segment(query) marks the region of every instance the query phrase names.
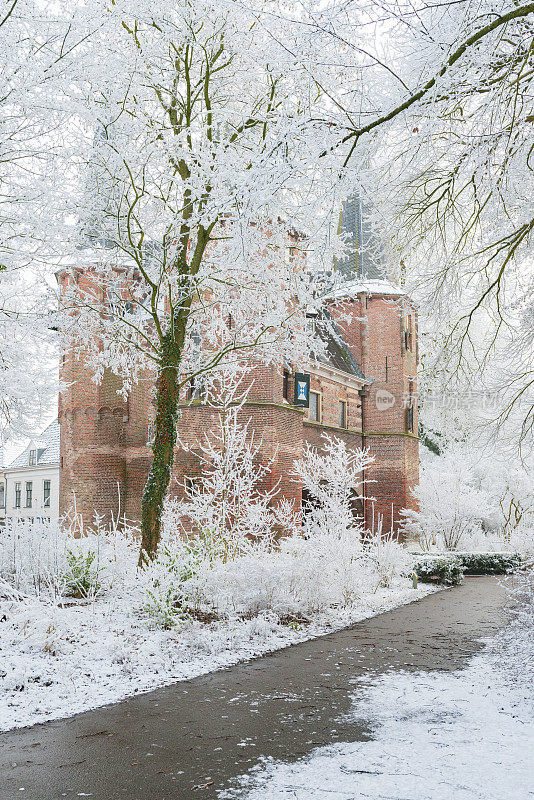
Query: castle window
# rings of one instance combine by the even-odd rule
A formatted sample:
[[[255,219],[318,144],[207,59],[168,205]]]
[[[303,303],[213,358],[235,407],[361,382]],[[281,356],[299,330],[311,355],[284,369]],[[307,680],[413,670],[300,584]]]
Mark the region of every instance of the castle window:
[[[26,498],[25,507],[27,508],[31,508],[32,506],[32,483],[33,482],[30,481],[26,482]]]
[[[29,451],[28,465],[32,466],[36,465],[36,451],[37,450],[33,449]]]
[[[43,480],[43,507],[50,507],[51,484],[51,480]]]
[[[347,428],[347,405],[346,401],[339,401],[339,428]]]
[[[188,400],[199,400],[203,398],[205,393],[204,386],[202,382],[198,377],[192,376],[189,381],[188,394]]]
[[[414,388],[413,381],[409,380],[408,405],[406,409],[406,428],[407,432],[414,433],[414,412],[415,400],[413,392],[414,392]]]
[[[20,508],[21,506],[21,484],[20,482],[16,482],[14,486],[14,507],[16,508]]]
[[[186,476],[184,482],[185,493],[187,497],[192,498],[197,494],[201,487],[201,481],[198,477],[194,477]]]
[[[309,419],[312,421],[319,422],[321,409],[320,408],[320,397],[319,393],[315,392],[310,392],[309,397]]]
[[[404,332],[404,342],[406,351],[412,350],[413,344],[413,318],[411,314],[406,317],[406,328]]]
[[[284,370],[283,375],[283,397],[285,400],[289,400],[289,390],[290,378],[290,374],[288,370]]]

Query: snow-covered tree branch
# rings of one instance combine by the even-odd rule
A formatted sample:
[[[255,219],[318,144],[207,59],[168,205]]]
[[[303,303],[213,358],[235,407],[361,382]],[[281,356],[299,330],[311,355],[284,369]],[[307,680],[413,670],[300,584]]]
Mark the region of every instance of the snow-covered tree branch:
[[[115,3],[104,15],[106,24],[91,38],[82,78],[73,93],[82,96],[85,118],[96,135],[87,149],[86,177],[78,211],[85,250],[79,251],[79,265],[94,277],[84,290],[74,279],[64,281],[63,308],[67,313],[66,335],[68,346],[90,353],[98,377],[107,366],[124,379],[126,391],[146,369],[157,373],[154,459],[143,501],[143,550],[151,556],[159,541],[161,511],[170,476],[176,433],[176,406],[181,388],[198,374],[253,351],[266,362],[305,352],[310,340],[306,317],[307,306],[315,303],[312,275],[330,268],[342,245],[332,228],[333,213],[349,187],[340,177],[338,156],[319,157],[337,135],[326,120],[331,101],[302,61],[315,58],[314,42],[297,36],[298,58],[287,51],[287,40],[299,30],[291,20],[284,22],[284,44],[274,38],[255,7],[222,2],[215,11],[211,4],[198,0],[181,9],[168,2],[154,10],[140,2]],[[328,69],[331,81],[340,68],[335,60]]]

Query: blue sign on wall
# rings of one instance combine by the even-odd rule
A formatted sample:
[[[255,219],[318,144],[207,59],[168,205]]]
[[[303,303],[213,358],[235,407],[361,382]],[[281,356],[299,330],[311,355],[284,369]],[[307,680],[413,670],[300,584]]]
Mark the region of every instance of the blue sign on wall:
[[[297,406],[307,408],[309,407],[310,383],[310,375],[302,373],[295,373],[294,398],[294,405]]]

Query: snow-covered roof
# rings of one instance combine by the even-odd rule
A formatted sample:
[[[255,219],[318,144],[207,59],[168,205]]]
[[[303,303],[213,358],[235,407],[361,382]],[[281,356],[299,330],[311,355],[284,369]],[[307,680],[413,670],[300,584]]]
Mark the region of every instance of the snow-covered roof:
[[[50,466],[59,464],[60,458],[60,426],[56,419],[47,427],[39,437],[31,441],[25,450],[17,456],[13,462],[9,465],[8,469],[12,469],[22,467],[29,467],[29,454],[30,450],[36,450],[36,464],[31,466]]]
[[[137,266],[136,262],[121,251],[111,251],[103,248],[97,249],[84,248],[59,257],[48,263],[55,269],[56,273],[61,272],[66,269],[84,269],[102,264],[108,264],[112,262],[117,266],[122,267],[133,267]]]
[[[325,309],[322,314],[316,321],[314,326],[315,334],[323,343],[324,347],[324,352],[315,354],[315,360],[319,363],[325,364],[348,374],[353,375],[362,380],[366,380],[359,366],[351,355],[349,347],[343,339],[341,332]]]
[[[334,290],[331,296],[337,298],[353,296],[359,294],[377,294],[400,297],[407,295],[404,290],[387,280],[372,279],[370,280],[358,280],[348,281],[342,284]]]

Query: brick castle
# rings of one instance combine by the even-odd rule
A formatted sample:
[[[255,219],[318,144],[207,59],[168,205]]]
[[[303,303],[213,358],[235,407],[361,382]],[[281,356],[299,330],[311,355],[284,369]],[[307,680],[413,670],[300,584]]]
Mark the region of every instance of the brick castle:
[[[293,461],[301,456],[305,442],[321,448],[321,434],[325,431],[344,440],[350,448],[368,448],[375,459],[365,476],[364,496],[356,505],[368,528],[376,525],[380,514],[385,530],[398,529],[401,508],[414,506],[411,489],[417,485],[419,473],[419,446],[416,402],[417,328],[415,309],[401,289],[383,279],[382,266],[367,254],[359,202],[353,199],[345,202],[341,225],[354,236],[352,252],[338,267],[349,279],[325,304],[324,315],[313,324],[326,345],[324,357],[304,364],[254,365],[253,386],[242,413],[262,443],[262,454],[273,463],[266,485],[279,484],[281,494],[301,505],[302,489],[291,476]],[[67,353],[62,358],[60,378],[69,387],[61,394],[59,403],[60,441],[60,515],[74,507],[86,525],[92,522],[95,512],[105,519],[125,517],[136,522],[140,519],[142,494],[151,461],[150,422],[153,416],[151,379],[137,385],[125,400],[118,393],[122,381],[107,370],[100,385],[96,385],[84,360]],[[174,496],[183,494],[185,477],[194,477],[199,465],[194,453],[195,443],[211,427],[214,411],[189,395],[180,404],[179,436],[193,451],[186,453],[177,447],[170,491]],[[310,406],[307,410],[294,405],[295,372],[310,374]],[[90,267],[57,273],[60,286],[73,279],[82,287],[94,280]],[[349,313],[350,323],[341,319]]]

